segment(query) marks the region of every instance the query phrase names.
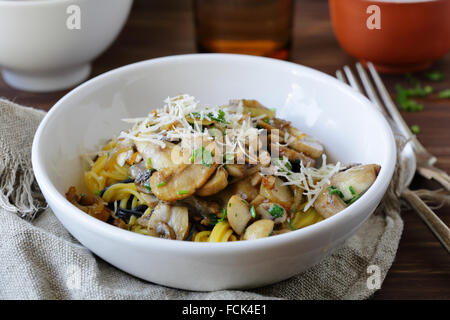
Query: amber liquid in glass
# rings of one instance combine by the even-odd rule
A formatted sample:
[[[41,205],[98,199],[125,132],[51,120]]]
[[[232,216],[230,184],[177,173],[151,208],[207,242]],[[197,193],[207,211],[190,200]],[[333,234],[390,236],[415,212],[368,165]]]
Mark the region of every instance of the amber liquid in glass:
[[[287,60],[290,46],[292,17],[292,0],[194,0],[194,6],[197,41],[198,48],[202,52],[218,52],[247,54],[272,57]]]

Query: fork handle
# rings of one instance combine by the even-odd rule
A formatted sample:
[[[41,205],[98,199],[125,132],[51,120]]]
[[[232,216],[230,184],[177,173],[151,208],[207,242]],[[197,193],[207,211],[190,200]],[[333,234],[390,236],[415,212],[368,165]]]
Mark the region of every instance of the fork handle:
[[[418,167],[417,170],[422,176],[428,179],[433,179],[440,183],[449,193],[450,191],[450,178],[447,173],[435,167]]]
[[[450,252],[450,230],[434,212],[423,202],[421,198],[417,196],[414,192],[409,189],[406,189],[401,196],[404,200],[408,202],[410,206],[414,209],[426,224],[441,243],[446,249],[449,254]]]

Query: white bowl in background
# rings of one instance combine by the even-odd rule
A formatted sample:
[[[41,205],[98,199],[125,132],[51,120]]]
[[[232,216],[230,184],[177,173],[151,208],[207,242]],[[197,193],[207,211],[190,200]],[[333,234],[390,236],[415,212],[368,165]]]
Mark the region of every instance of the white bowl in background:
[[[44,195],[57,217],[73,236],[97,255],[120,269],[145,280],[171,287],[193,290],[211,290],[258,287],[283,280],[301,272],[317,263],[337,248],[365,222],[377,206],[386,191],[394,170],[396,155],[393,135],[387,122],[365,97],[328,75],[297,64],[266,58],[239,55],[217,54],[195,54],[160,58],[133,64],[105,73],[77,87],[60,100],[48,113],[37,130],[33,144],[32,159],[35,175]],[[317,224],[292,232],[257,240],[222,243],[198,243],[154,238],[123,230],[93,218],[78,209],[65,199],[64,194],[71,185],[82,185],[82,170],[80,156],[83,150],[95,150],[108,139],[129,126],[120,119],[147,115],[151,109],[161,107],[165,97],[187,92],[207,104],[224,104],[231,98],[246,98],[257,99],[266,106],[278,108],[277,115],[293,122],[295,126],[318,138],[325,145],[328,156],[346,163],[376,163],[381,165],[379,176],[369,190],[356,202],[341,212]]]
[[[0,63],[4,80],[12,87],[23,90],[40,92],[51,91],[69,88],[85,80],[90,74],[90,62],[103,52],[116,38],[123,26],[129,13],[133,0],[35,0],[33,1],[0,1]],[[67,23],[72,28],[72,17],[79,12],[80,29],[69,29]]]

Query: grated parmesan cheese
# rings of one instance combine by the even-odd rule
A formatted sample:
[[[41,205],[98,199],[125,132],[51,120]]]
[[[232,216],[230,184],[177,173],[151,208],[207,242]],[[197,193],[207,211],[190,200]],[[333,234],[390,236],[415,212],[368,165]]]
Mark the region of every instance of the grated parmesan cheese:
[[[228,105],[215,107],[202,105],[192,96],[184,94],[165,99],[163,107],[153,111],[145,118],[122,119],[127,123],[134,124],[130,130],[121,132],[118,138],[136,142],[151,142],[163,148],[167,147],[165,141],[192,141],[198,138],[214,140],[208,130],[204,130],[201,124],[203,120],[213,121],[219,117],[222,126],[227,129],[223,142],[218,139],[214,141],[226,149],[226,154],[241,154],[252,160],[256,160],[247,151],[246,145],[250,136],[257,135],[265,129],[256,129],[256,123],[266,115],[253,118],[243,113],[242,101],[233,101]],[[330,182],[331,177],[341,169],[340,163],[332,164],[326,164],[326,155],[322,154],[322,164],[320,168],[306,167],[300,161],[300,172],[293,172],[287,158],[273,159],[269,167],[261,167],[261,174],[282,177],[287,181],[283,185],[294,185],[302,189],[307,199],[304,211],[308,210],[314,203],[323,187]],[[284,130],[284,143],[279,145],[287,146],[297,138]],[[192,126],[187,120],[193,121]]]
[[[294,185],[304,190],[303,194],[308,199],[303,211],[307,211],[312,206],[319,195],[321,190],[325,185],[330,184],[330,180],[333,175],[340,171],[341,167],[340,162],[333,164],[327,164],[325,153],[322,156],[322,164],[320,168],[309,167],[305,167],[301,161],[300,164],[300,172],[292,172],[287,158],[285,157],[281,159],[276,159],[273,171],[272,170],[273,175],[285,178],[287,180],[283,185]]]
[[[235,154],[241,152],[246,156],[251,157],[245,150],[246,139],[250,136],[257,135],[263,129],[256,129],[256,123],[259,118],[250,118],[243,114],[243,107],[242,102],[225,106],[220,106],[212,107],[199,104],[194,97],[185,94],[165,99],[163,108],[153,111],[145,118],[123,119],[126,123],[133,123],[134,125],[130,130],[120,132],[119,139],[143,142],[150,142],[165,148],[166,146],[164,141],[192,141],[196,138],[202,137],[210,140],[214,139],[207,130],[203,130],[201,123],[203,119],[210,121],[219,118],[223,120],[223,126],[227,129],[224,143],[217,141],[219,145],[226,146],[226,152]],[[187,117],[193,120],[193,126],[188,122]]]

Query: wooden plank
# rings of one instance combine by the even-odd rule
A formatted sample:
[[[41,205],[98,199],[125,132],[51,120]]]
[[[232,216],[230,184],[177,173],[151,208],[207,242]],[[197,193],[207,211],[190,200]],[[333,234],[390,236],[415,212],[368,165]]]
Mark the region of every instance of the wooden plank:
[[[136,0],[127,24],[115,43],[101,56],[94,62],[92,77],[120,66],[154,57],[196,52],[195,39],[190,0],[154,1]],[[405,228],[396,259],[381,289],[374,295],[373,299],[450,299],[450,257],[443,249],[417,215],[409,210],[402,213],[405,221]],[[334,36],[329,18],[327,0],[303,0],[296,2],[295,7],[291,61],[309,66],[333,75],[336,69],[345,64],[351,64],[355,61],[341,50]],[[450,173],[450,107],[449,100],[438,99],[435,93],[425,99],[420,100],[425,106],[424,111],[416,113],[403,113],[408,125],[418,124],[421,128],[421,132],[418,136],[421,142],[439,158],[438,166]],[[0,79],[0,96],[27,105],[48,111],[67,91],[43,94],[21,92],[8,87]],[[433,69],[446,73],[445,82],[433,83],[421,78],[424,84],[430,84],[437,90],[450,88],[450,54],[435,63]],[[382,76],[390,91],[394,93],[395,83],[408,84],[404,76]],[[420,177],[415,177],[411,188],[437,188],[437,185]],[[450,224],[450,208],[443,208],[437,211],[446,224]]]

